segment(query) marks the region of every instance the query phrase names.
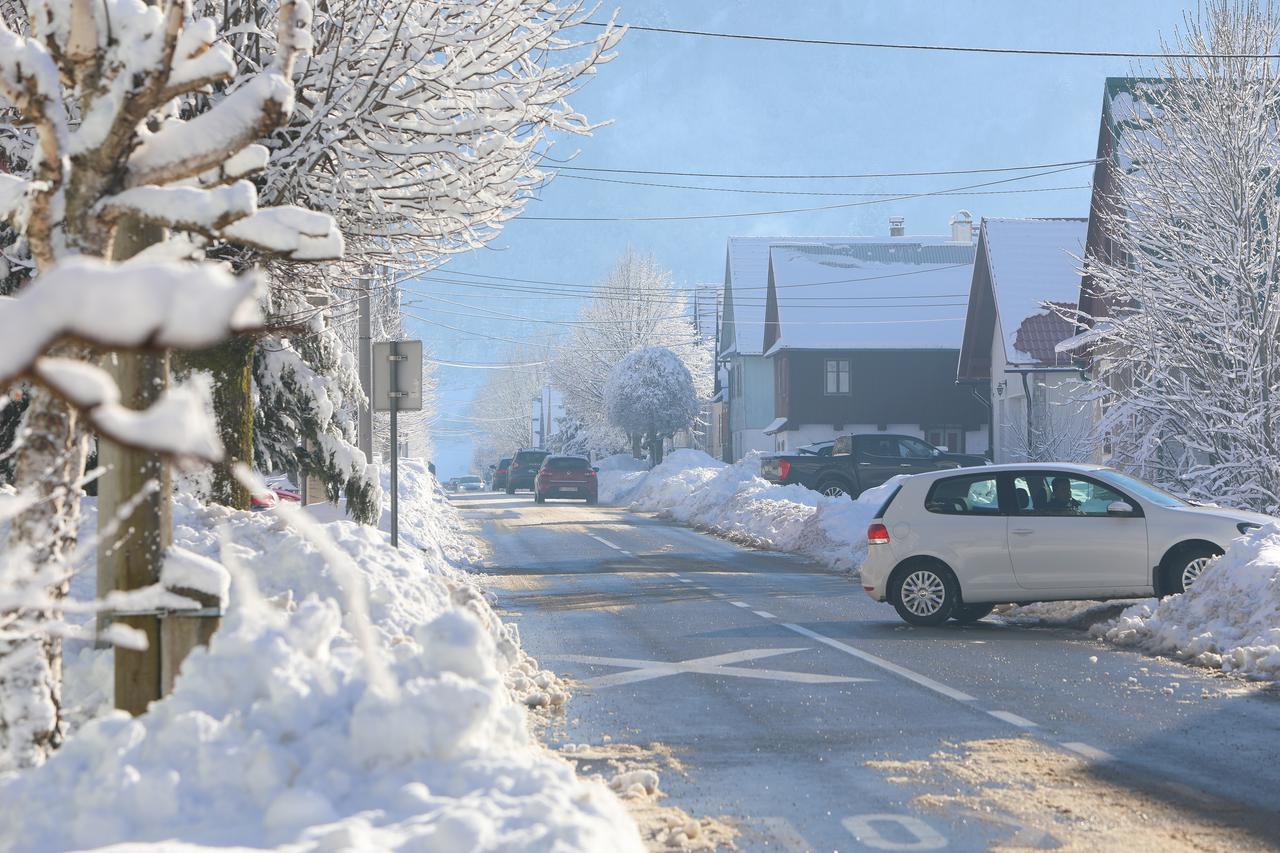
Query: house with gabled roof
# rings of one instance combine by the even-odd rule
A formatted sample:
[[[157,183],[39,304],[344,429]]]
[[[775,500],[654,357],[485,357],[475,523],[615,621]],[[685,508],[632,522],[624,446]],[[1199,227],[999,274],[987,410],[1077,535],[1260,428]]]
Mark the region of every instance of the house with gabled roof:
[[[1059,351],[1059,345],[1077,333],[1073,315],[1080,289],[1080,267],[1089,221],[1081,218],[1004,219],[992,218],[981,221],[956,380],[975,388],[991,401],[992,458],[996,463],[1027,461],[1083,461],[1091,458],[1094,414],[1085,383],[1070,355]]]
[[[774,371],[774,418],[765,431],[774,437],[774,449],[783,452],[850,432],[889,432],[914,435],[957,452],[987,452],[989,417],[986,401],[955,382],[966,305],[975,254],[971,217],[965,211],[953,218],[951,234],[939,236],[908,236],[900,220],[891,223],[890,236],[834,238],[819,242],[788,242],[769,246],[763,351]]]

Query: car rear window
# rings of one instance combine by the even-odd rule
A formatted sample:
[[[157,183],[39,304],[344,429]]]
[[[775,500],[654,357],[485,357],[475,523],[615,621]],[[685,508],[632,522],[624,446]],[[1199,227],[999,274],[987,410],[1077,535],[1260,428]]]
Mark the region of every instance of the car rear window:
[[[511,458],[504,458],[499,460],[499,467],[502,468],[508,467],[511,461]]]
[[[902,486],[899,484],[893,488],[893,489],[877,511],[874,518],[882,519],[892,503],[901,491]]]
[[[516,461],[523,466],[532,463],[540,463],[545,459],[548,454],[544,452],[522,452],[517,454]]]
[[[925,500],[925,507],[928,512],[943,514],[996,516],[1000,514],[996,476],[989,474],[978,474],[942,479],[933,483]]]
[[[543,467],[550,470],[581,470],[590,467],[587,459],[574,457],[559,457],[557,458],[549,458],[544,462]]]

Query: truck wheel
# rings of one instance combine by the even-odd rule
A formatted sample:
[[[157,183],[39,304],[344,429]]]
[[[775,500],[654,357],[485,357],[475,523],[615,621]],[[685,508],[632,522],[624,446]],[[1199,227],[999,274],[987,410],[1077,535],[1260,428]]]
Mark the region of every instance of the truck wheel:
[[[818,491],[825,496],[832,497],[852,497],[852,491],[845,481],[836,479],[829,479],[823,481],[818,484]]]

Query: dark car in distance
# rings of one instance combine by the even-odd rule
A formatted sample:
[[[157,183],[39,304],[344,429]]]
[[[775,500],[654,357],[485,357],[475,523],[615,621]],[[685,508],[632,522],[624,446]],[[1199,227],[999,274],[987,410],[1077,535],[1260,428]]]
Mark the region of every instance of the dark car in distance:
[[[551,498],[583,499],[590,505],[598,502],[598,486],[597,469],[592,467],[588,458],[575,456],[548,456],[543,462],[536,476],[534,495],[535,502],[540,504]]]
[[[505,491],[509,495],[520,489],[533,490],[537,473],[543,462],[550,455],[548,450],[541,449],[519,449],[513,454],[508,470],[505,486]]]
[[[990,464],[984,456],[955,453],[931,445],[918,437],[885,433],[842,435],[834,442],[830,456],[802,448],[799,454],[767,457],[761,460],[761,476],[766,480],[780,484],[798,484],[830,496],[846,495],[855,498],[864,491],[879,486],[894,476]]]
[[[505,491],[507,487],[509,468],[511,458],[502,458],[499,461],[492,475],[491,488],[494,491]]]

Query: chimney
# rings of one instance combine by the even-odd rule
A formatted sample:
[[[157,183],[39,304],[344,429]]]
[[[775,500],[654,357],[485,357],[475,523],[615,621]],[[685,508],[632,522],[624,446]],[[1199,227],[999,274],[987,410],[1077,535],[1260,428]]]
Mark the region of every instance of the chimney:
[[[973,243],[974,225],[972,214],[968,211],[962,209],[951,218],[950,222],[952,242],[963,243]]]
[[[905,224],[905,218],[901,216],[891,216],[889,219],[889,235],[892,237],[901,237],[906,235]]]

